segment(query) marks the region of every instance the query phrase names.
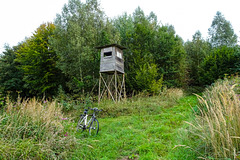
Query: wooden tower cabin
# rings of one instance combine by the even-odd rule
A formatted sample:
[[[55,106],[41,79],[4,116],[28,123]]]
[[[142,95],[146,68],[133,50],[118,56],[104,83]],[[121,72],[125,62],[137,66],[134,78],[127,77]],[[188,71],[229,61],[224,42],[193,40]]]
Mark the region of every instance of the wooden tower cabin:
[[[126,49],[126,48],[117,44],[112,44],[108,45],[102,46],[96,48],[101,50],[100,69],[99,85],[99,89],[98,102],[100,102],[103,97],[107,97],[112,99],[115,102],[119,101],[126,97],[125,88],[124,67],[124,63],[123,50]]]

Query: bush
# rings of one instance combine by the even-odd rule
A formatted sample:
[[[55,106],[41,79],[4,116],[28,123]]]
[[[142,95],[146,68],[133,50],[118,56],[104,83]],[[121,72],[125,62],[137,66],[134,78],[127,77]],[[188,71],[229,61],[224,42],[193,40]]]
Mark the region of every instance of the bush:
[[[240,112],[240,104],[239,95],[234,92],[239,90],[239,78],[237,77],[230,80],[225,79],[224,81],[220,80],[210,87],[204,92],[202,96],[198,96],[199,103],[198,107],[201,115],[196,115],[195,122],[191,124],[194,129],[193,133],[203,140],[206,144],[205,149],[207,156],[218,158],[229,158],[234,159],[239,158],[240,144],[240,117],[239,119]]]
[[[153,94],[157,94],[161,92],[163,85],[163,75],[161,75],[159,79],[157,71],[158,73],[157,65],[153,63],[151,64],[147,63],[142,66],[141,66],[139,70],[136,71],[136,78],[135,76],[136,81],[135,82],[137,86],[138,90],[139,91],[143,91],[145,90]]]
[[[4,106],[5,102],[5,98],[0,92],[0,108]]]
[[[204,60],[201,66],[200,80],[202,85],[211,85],[215,81],[220,78],[222,78],[223,79],[226,74],[230,75],[239,72],[239,68],[237,66],[239,63],[239,57],[240,57],[238,53],[239,52],[237,48],[232,48],[224,46],[223,47],[217,48],[212,51]]]

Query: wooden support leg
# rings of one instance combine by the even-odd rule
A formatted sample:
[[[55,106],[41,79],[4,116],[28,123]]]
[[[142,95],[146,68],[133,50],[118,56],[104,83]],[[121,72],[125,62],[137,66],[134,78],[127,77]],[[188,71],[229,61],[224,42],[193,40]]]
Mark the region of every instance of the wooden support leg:
[[[101,74],[100,72],[99,83],[99,87],[98,94],[99,92],[98,97],[98,103],[100,103],[101,97]]]
[[[126,99],[126,94],[125,81],[125,74],[123,74],[123,81],[124,93],[124,99]]]
[[[113,101],[115,102],[115,100],[111,92],[111,91],[108,86],[104,79],[102,77],[103,82],[105,85],[105,86],[107,89]]]
[[[118,95],[117,91],[118,93],[117,80],[117,72],[115,70],[115,76],[114,74],[115,78],[115,99],[117,102],[117,96],[118,98],[117,94]]]
[[[124,100],[126,97],[125,80],[124,74],[121,75],[117,73],[117,71],[116,70],[113,74],[105,76],[105,80],[104,77],[100,72],[99,84],[98,99],[98,103],[100,103],[101,99],[102,98],[103,98],[105,93],[108,93],[109,98],[111,97],[114,102],[116,102],[122,100],[124,96]],[[101,86],[103,83],[103,87]],[[102,92],[101,90],[102,88]]]

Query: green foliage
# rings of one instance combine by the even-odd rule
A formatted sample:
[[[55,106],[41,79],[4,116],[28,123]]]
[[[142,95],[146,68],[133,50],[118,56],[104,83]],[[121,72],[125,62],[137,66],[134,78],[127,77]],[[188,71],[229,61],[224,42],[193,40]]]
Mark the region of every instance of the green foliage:
[[[151,93],[160,93],[162,89],[163,83],[163,77],[157,80],[158,76],[157,69],[157,65],[155,64],[151,64],[145,63],[147,64],[143,64],[143,66],[140,66],[140,69],[136,71],[136,75],[135,82],[138,88],[138,90],[145,90]]]
[[[236,45],[237,40],[231,25],[220,12],[217,12],[209,29],[209,42],[205,41],[202,37],[199,31],[194,34],[192,41],[187,41],[184,46],[182,39],[175,32],[174,26],[170,25],[163,25],[159,23],[156,15],[152,12],[147,16],[139,6],[131,15],[124,14],[116,18],[112,19],[107,18],[100,6],[98,0],[89,0],[84,3],[79,0],[71,0],[62,8],[62,13],[57,15],[54,23],[43,24],[34,32],[33,36],[25,40],[26,41],[13,48],[7,47],[0,59],[0,92],[5,95],[8,93],[13,97],[17,98],[17,90],[23,96],[43,96],[50,97],[57,96],[58,89],[61,84],[63,92],[73,95],[74,99],[81,97],[87,94],[97,94],[100,60],[99,52],[95,47],[113,43],[121,44],[127,48],[124,52],[124,68],[126,75],[126,89],[128,93],[147,91],[151,94],[159,93],[163,86],[172,87],[186,87],[187,84],[191,86],[204,86],[213,83],[216,79],[221,78],[226,74],[236,73],[240,71],[240,53]],[[232,52],[230,47],[235,47]]]
[[[187,60],[186,60],[188,71],[189,77],[188,81],[188,85],[193,86],[199,86],[200,84],[200,77],[201,77],[200,73],[201,69],[201,65],[205,57],[209,54],[210,50],[210,44],[203,39],[201,34],[198,30],[193,36],[193,37],[192,41],[190,41],[186,42],[184,46],[187,54]]]
[[[0,114],[0,148],[1,152],[0,159],[63,159],[67,159],[78,145],[72,135],[66,135],[64,128],[64,124],[63,115],[61,112],[61,108],[54,102],[50,102],[46,101],[42,102],[32,99],[27,101],[18,99],[18,102],[13,102],[7,101],[7,105],[4,112]]]
[[[209,29],[209,40],[208,38],[209,43],[202,39],[201,34],[198,30],[193,37],[193,39],[190,43],[189,41],[185,43],[185,49],[187,53],[187,66],[188,64],[187,70],[188,78],[187,80],[189,85],[198,86],[204,86],[212,84],[216,79],[225,77],[223,75],[229,75],[234,74],[239,72],[239,49],[237,45],[237,37],[233,30],[231,25],[220,12],[217,12],[216,16],[215,16]]]
[[[52,23],[42,24],[35,32],[31,38],[27,39],[17,51],[17,60],[20,64],[19,68],[24,74],[23,79],[25,83],[24,86],[31,94],[27,96],[41,96],[46,95],[44,96],[50,97],[56,94],[57,88],[61,83],[61,74],[60,70],[56,68],[56,63],[58,58],[55,52],[52,48],[49,43],[50,36],[52,36],[54,31],[55,27]]]
[[[150,93],[154,93],[155,94],[160,93],[163,87],[163,75],[161,78],[157,80],[153,80],[151,85],[150,88]]]
[[[125,65],[125,70],[127,74],[126,84],[127,86],[128,92],[136,90],[137,91],[149,90],[153,85],[160,84],[161,79],[163,75],[163,83],[169,86],[180,86],[184,85],[185,79],[185,69],[186,67],[185,62],[186,54],[183,47],[183,41],[175,33],[173,26],[160,26],[158,23],[157,18],[155,14],[151,12],[150,15],[146,16],[143,11],[138,7],[133,14],[128,16],[129,15],[125,14],[115,19],[114,24],[118,30],[120,34],[121,38],[121,44],[127,47],[124,53]],[[148,72],[155,72],[155,75],[153,79],[146,78],[144,81],[144,77],[148,75]],[[153,71],[144,71],[149,69]],[[137,82],[137,79],[141,81],[142,82]],[[156,68],[157,72],[154,71]]]
[[[231,48],[224,46],[223,47],[214,49],[204,60],[201,67],[201,74],[200,81],[201,79],[201,84],[209,85],[213,83],[216,80],[220,78],[225,78],[223,77],[227,74],[228,75],[234,74],[236,73],[236,69],[235,66],[239,63],[239,59],[238,49],[236,48]]]
[[[0,108],[4,106],[5,104],[6,97],[3,97],[5,96],[0,93]]]
[[[235,35],[230,22],[225,19],[223,15],[218,11],[212,22],[211,28],[209,28],[209,43],[202,39],[201,34],[198,30],[193,37],[193,39],[190,43],[189,41],[185,43],[185,49],[187,53],[187,66],[188,64],[187,70],[188,78],[187,80],[189,85],[198,86],[204,86],[209,85],[219,78],[223,78],[225,74],[229,75],[234,74],[239,72],[239,50],[237,45],[236,47],[237,41],[237,36]]]
[[[154,54],[154,58],[159,68],[160,73],[163,74],[164,80],[164,81],[168,87],[178,87],[183,86],[185,85],[186,77],[186,53],[183,46],[183,42],[181,38],[177,35],[175,35],[175,31],[173,26],[163,26],[158,29],[157,38],[155,42]]]
[[[70,114],[79,115],[81,111],[79,111],[85,109],[83,108],[88,108],[88,107],[92,108],[93,107],[92,105],[93,101],[96,101],[96,99],[90,95],[87,95],[79,97],[79,95],[74,95],[67,93],[63,90],[62,86],[59,86],[58,91],[58,96],[54,98],[60,105],[61,103],[62,110],[64,113],[68,113],[70,116]]]
[[[21,45],[20,43],[19,45],[12,48],[8,46],[5,46],[5,50],[1,56],[0,57],[0,94],[4,94],[2,96],[10,95],[9,96],[13,97],[11,98],[15,98],[19,95],[17,95],[17,90],[18,92],[22,92],[24,91],[23,86],[24,82],[22,81],[23,77],[23,72],[17,68],[21,65],[17,62],[16,61],[16,55],[15,53]]]
[[[224,46],[232,47],[236,45],[237,43],[237,35],[235,34],[230,22],[226,20],[222,13],[218,11],[212,22],[212,24],[210,28],[208,29],[209,39],[209,40],[213,47],[217,47]]]
[[[121,43],[125,45],[127,48],[124,53],[125,65],[125,71],[127,74],[126,84],[127,84],[128,91],[134,91],[132,90],[141,91],[146,90],[150,88],[152,80],[145,80],[149,82],[145,85],[144,78],[140,76],[147,73],[142,70],[145,70],[155,63],[153,59],[152,60],[152,55],[149,48],[150,48],[149,43],[150,45],[152,41],[153,31],[154,31],[151,27],[150,21],[148,21],[148,16],[145,16],[143,12],[140,8],[137,8],[133,14],[133,16],[127,16],[126,14],[120,17],[114,21],[115,27],[119,30],[121,37]],[[137,79],[142,79],[141,82],[136,83]],[[157,81],[158,77],[158,73],[154,77]],[[142,85],[144,85],[143,87],[142,89]]]
[[[100,8],[99,4],[97,0],[90,0],[85,3],[75,0],[70,0],[63,8],[61,14],[58,14],[55,20],[56,29],[54,33],[54,37],[51,39],[51,43],[59,57],[57,64],[58,68],[68,77],[67,85],[69,90],[74,93],[80,93],[90,92],[96,82],[99,75],[99,66],[100,58],[98,50],[95,49],[96,46],[109,44],[110,43],[117,43],[119,38],[119,34],[114,30],[114,28],[109,20],[105,20],[104,15]]]

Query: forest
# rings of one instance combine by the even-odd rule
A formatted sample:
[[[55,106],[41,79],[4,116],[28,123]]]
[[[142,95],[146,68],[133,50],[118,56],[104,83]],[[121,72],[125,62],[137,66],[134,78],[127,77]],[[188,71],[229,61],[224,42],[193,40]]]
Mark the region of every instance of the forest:
[[[61,13],[57,14],[54,22],[47,22],[39,25],[31,36],[14,46],[6,45],[0,56],[0,152],[6,153],[1,155],[0,159],[16,158],[25,159],[70,159],[86,158],[91,159],[174,159],[194,159],[203,157],[209,159],[226,157],[234,159],[239,158],[240,144],[239,116],[240,94],[238,74],[240,70],[240,48],[237,37],[231,24],[220,11],[217,11],[208,30],[208,38],[204,39],[200,31],[196,31],[191,40],[184,42],[180,35],[175,32],[174,24],[162,24],[153,11],[147,16],[139,6],[131,15],[126,13],[114,18],[109,18],[101,8],[98,0],[87,0],[85,4],[79,0],[70,0],[63,7]],[[100,64],[100,50],[95,47],[109,44],[118,44],[125,47],[124,54],[124,65],[127,96],[129,100],[118,104],[106,100],[97,106],[103,109],[100,125],[105,127],[96,139],[77,133],[72,128],[76,123],[79,114],[87,106],[97,105],[98,87]],[[47,114],[43,115],[40,109],[48,106]],[[99,150],[104,146],[109,147],[110,152]],[[141,123],[143,124],[133,131],[129,129]],[[125,141],[115,141],[123,135]],[[16,147],[18,151],[11,151],[12,147]],[[58,121],[55,114],[61,117]],[[64,116],[72,117],[65,120]],[[134,141],[132,134],[136,134]],[[142,139],[149,139],[145,143]],[[157,144],[156,139],[162,142]],[[111,131],[115,129],[120,132]],[[187,126],[185,121],[189,121]],[[112,138],[108,132],[112,133]],[[128,129],[127,125],[131,125]]]
[[[137,8],[131,15],[124,14],[116,18],[112,19],[108,18],[100,8],[98,2],[94,0],[83,3],[79,1],[72,0],[62,8],[62,13],[57,15],[55,21],[42,24],[35,30],[32,36],[21,42],[16,47],[5,46],[5,51],[1,54],[0,65],[0,89],[1,95],[9,95],[15,99],[19,93],[23,97],[56,97],[61,91],[74,97],[80,97],[87,94],[97,95],[97,87],[94,87],[99,79],[100,51],[96,47],[108,44],[117,43],[127,48],[124,52],[127,94],[131,96],[133,92],[136,93],[146,91],[152,94],[158,94],[165,87],[181,87],[185,88],[194,87],[200,88],[211,84],[216,80],[239,72],[239,48],[236,36],[230,22],[226,20],[221,12],[217,12],[208,31],[208,39],[203,39],[199,30],[194,34],[191,41],[183,42],[180,36],[176,34],[173,25],[164,25],[159,22],[155,14],[151,12],[149,15],[145,15],[141,8]]]

